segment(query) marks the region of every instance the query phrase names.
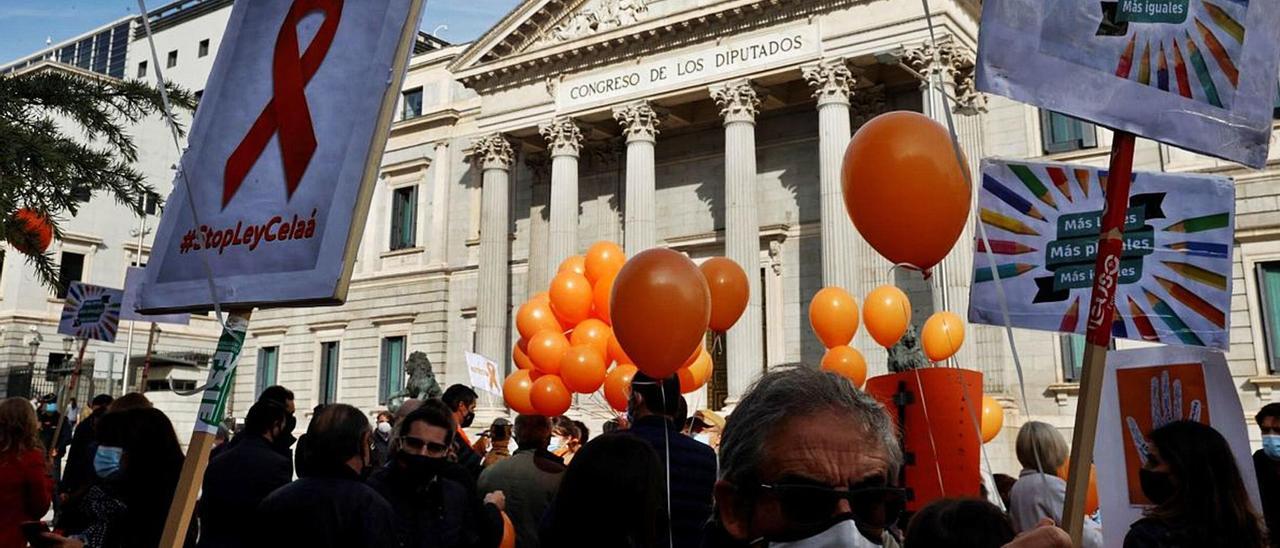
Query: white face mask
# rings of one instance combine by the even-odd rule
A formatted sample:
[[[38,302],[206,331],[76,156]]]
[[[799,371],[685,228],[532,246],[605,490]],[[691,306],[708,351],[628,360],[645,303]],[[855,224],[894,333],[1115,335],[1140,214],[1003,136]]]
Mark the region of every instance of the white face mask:
[[[703,432],[697,434],[692,437],[697,441],[710,446],[711,436],[707,433]]]
[[[378,423],[376,428],[378,433],[382,434],[384,436],[388,435],[391,432],[392,428],[391,424],[387,422]]]
[[[773,541],[768,544],[769,548],[880,548],[880,546],[867,539],[860,533],[852,519],[843,519],[824,531],[813,536],[798,540],[782,542]]]
[[[560,436],[552,436],[549,443],[548,448],[548,452],[554,452],[558,450],[562,447],[563,443],[563,438]]]

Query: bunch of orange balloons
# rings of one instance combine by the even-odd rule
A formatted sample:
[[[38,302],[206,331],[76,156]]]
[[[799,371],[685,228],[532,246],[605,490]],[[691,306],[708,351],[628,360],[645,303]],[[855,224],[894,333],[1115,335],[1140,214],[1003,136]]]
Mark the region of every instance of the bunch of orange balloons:
[[[859,327],[859,314],[856,300],[846,291],[837,287],[826,287],[816,293],[810,303],[809,310],[809,317],[811,328],[827,349],[821,361],[822,369],[848,378],[856,387],[863,387],[867,374],[867,367],[865,359],[859,351],[849,346]]]

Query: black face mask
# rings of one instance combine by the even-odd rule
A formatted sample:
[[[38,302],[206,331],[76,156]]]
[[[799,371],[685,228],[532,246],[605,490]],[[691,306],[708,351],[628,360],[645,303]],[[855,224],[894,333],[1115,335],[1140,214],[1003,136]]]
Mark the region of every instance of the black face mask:
[[[1152,503],[1159,505],[1164,503],[1169,500],[1173,496],[1175,489],[1169,473],[1153,471],[1142,467],[1139,471],[1140,486],[1143,493]]]
[[[446,463],[445,459],[412,454],[402,452],[398,452],[397,457],[405,473],[409,480],[415,483],[424,483],[429,481],[438,475],[439,471],[444,467]]]
[[[285,422],[281,432],[274,440],[275,445],[282,450],[289,450],[297,440],[292,434],[296,427],[297,421],[295,416],[291,414],[286,416]]]
[[[475,419],[475,412],[470,412],[462,419],[461,426],[464,428],[470,427]]]

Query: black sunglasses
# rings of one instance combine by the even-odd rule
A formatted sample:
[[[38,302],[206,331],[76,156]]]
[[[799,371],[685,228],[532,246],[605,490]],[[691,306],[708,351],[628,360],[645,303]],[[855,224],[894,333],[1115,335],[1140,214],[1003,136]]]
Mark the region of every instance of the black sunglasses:
[[[856,522],[862,526],[874,528],[886,528],[895,523],[905,508],[906,500],[906,489],[884,486],[873,486],[841,490],[823,486],[799,484],[761,484],[760,488],[777,500],[784,516],[788,521],[798,524],[814,524],[824,522],[837,513],[838,502],[847,499]]]
[[[425,447],[429,453],[440,453],[444,452],[449,448],[445,444],[434,442],[430,442],[411,436],[405,436],[401,438],[401,444],[409,450],[419,452]]]

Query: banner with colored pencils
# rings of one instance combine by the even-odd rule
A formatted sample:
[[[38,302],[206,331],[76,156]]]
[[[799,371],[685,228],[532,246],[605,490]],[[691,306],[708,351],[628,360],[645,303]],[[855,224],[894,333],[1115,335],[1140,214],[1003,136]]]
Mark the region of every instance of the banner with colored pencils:
[[[1261,168],[1265,161],[1269,142],[1280,29],[1280,3],[1254,0],[992,0],[985,3],[979,49],[978,89],[1189,149]]]
[[[1096,256],[1099,224],[1105,200],[1108,173],[1100,168],[1076,165],[983,160],[978,216],[989,239],[977,238],[969,316],[973,323],[1004,325],[996,283],[997,277],[1003,286],[1013,327],[1084,334]],[[1118,265],[1120,286],[1116,300],[1117,313],[1113,334],[1117,337],[1163,343],[1228,349],[1234,227],[1234,187],[1227,177],[1141,172],[1134,175],[1124,231],[1124,250]]]

